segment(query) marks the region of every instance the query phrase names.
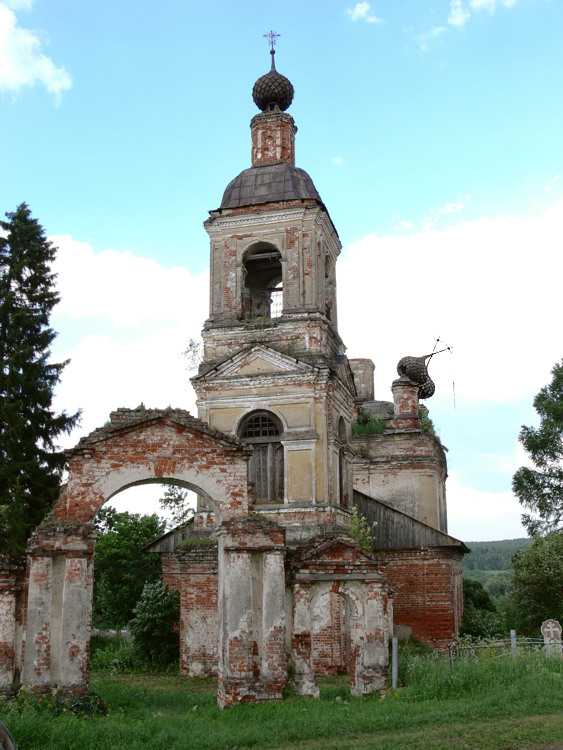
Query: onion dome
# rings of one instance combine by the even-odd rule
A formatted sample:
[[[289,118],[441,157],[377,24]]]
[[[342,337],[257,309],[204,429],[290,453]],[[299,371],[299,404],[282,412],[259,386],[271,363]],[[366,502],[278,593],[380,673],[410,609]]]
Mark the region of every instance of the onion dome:
[[[407,356],[402,358],[397,365],[397,371],[399,376],[408,378],[415,383],[419,385],[419,398],[424,399],[430,398],[435,393],[435,385],[429,376],[427,368],[426,361],[432,355],[425,355],[421,357]]]
[[[252,93],[253,100],[261,111],[273,110],[277,107],[279,110],[284,111],[289,107],[293,99],[294,91],[292,84],[287,78],[277,72],[274,57],[276,52],[272,49],[270,53],[272,57],[271,70],[265,75],[261,77],[255,82]]]

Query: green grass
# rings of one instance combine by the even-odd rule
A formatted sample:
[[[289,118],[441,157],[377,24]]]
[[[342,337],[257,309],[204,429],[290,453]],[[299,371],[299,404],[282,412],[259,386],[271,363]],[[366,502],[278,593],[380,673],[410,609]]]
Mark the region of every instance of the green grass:
[[[21,750],[163,749],[186,748],[218,750],[251,748],[341,750],[418,748],[422,749],[485,748],[492,750],[516,750],[563,742],[563,662],[528,653],[513,661],[510,657],[499,660],[492,653],[478,662],[460,662],[451,667],[446,658],[417,656],[403,661],[401,673],[406,675],[406,685],[382,698],[375,696],[362,699],[351,699],[345,678],[321,679],[321,698],[317,701],[297,698],[278,703],[236,706],[222,712],[216,707],[214,680],[183,678],[171,675],[93,675],[91,688],[102,696],[110,709],[107,717],[80,718],[67,714],[57,715],[28,706],[22,713],[1,704],[0,715],[12,732]]]

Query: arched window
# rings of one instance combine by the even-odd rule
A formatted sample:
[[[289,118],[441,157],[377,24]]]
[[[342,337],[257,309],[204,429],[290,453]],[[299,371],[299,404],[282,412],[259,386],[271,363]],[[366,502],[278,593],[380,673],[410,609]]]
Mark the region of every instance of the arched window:
[[[284,488],[284,465],[283,446],[280,441],[282,430],[281,426],[275,416],[268,412],[262,411],[252,413],[243,422],[240,429],[240,440],[252,448],[252,454],[249,464],[249,481],[254,484],[255,502],[260,503],[266,503],[283,502]]]
[[[282,269],[280,252],[274,247],[266,243],[261,242],[253,246],[246,252],[243,262],[245,277],[245,284],[243,294],[243,309],[245,318],[268,317],[272,318],[281,316],[283,304]]]

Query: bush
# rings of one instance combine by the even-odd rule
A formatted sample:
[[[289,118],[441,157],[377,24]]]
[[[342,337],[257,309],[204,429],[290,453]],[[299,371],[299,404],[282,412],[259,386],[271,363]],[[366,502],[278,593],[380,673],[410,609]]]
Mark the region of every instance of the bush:
[[[480,581],[473,579],[464,579],[463,586],[464,609],[461,634],[484,638],[488,638],[505,635],[507,628],[504,619],[497,611],[491,597]]]
[[[134,640],[133,645],[134,650],[141,654],[151,668],[164,668],[177,661],[179,652],[179,635],[178,631],[179,619],[180,596],[178,591],[169,589],[167,585],[159,582],[145,584],[142,594],[134,610],[135,617],[131,620],[130,625]]]

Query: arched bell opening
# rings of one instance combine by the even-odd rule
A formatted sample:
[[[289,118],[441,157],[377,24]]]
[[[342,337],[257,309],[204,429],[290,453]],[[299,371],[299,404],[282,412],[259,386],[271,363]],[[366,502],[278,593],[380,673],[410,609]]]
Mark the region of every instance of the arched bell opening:
[[[283,305],[282,265],[280,251],[271,244],[261,242],[254,245],[246,251],[243,260],[244,281],[242,307],[244,319],[263,318],[273,318],[281,316]]]
[[[254,498],[256,503],[281,503],[284,499],[284,450],[281,440],[283,427],[279,419],[272,412],[262,411],[256,411],[248,415],[242,422],[239,428],[239,436],[242,443],[251,447],[252,453],[248,466],[248,481],[254,485]]]

